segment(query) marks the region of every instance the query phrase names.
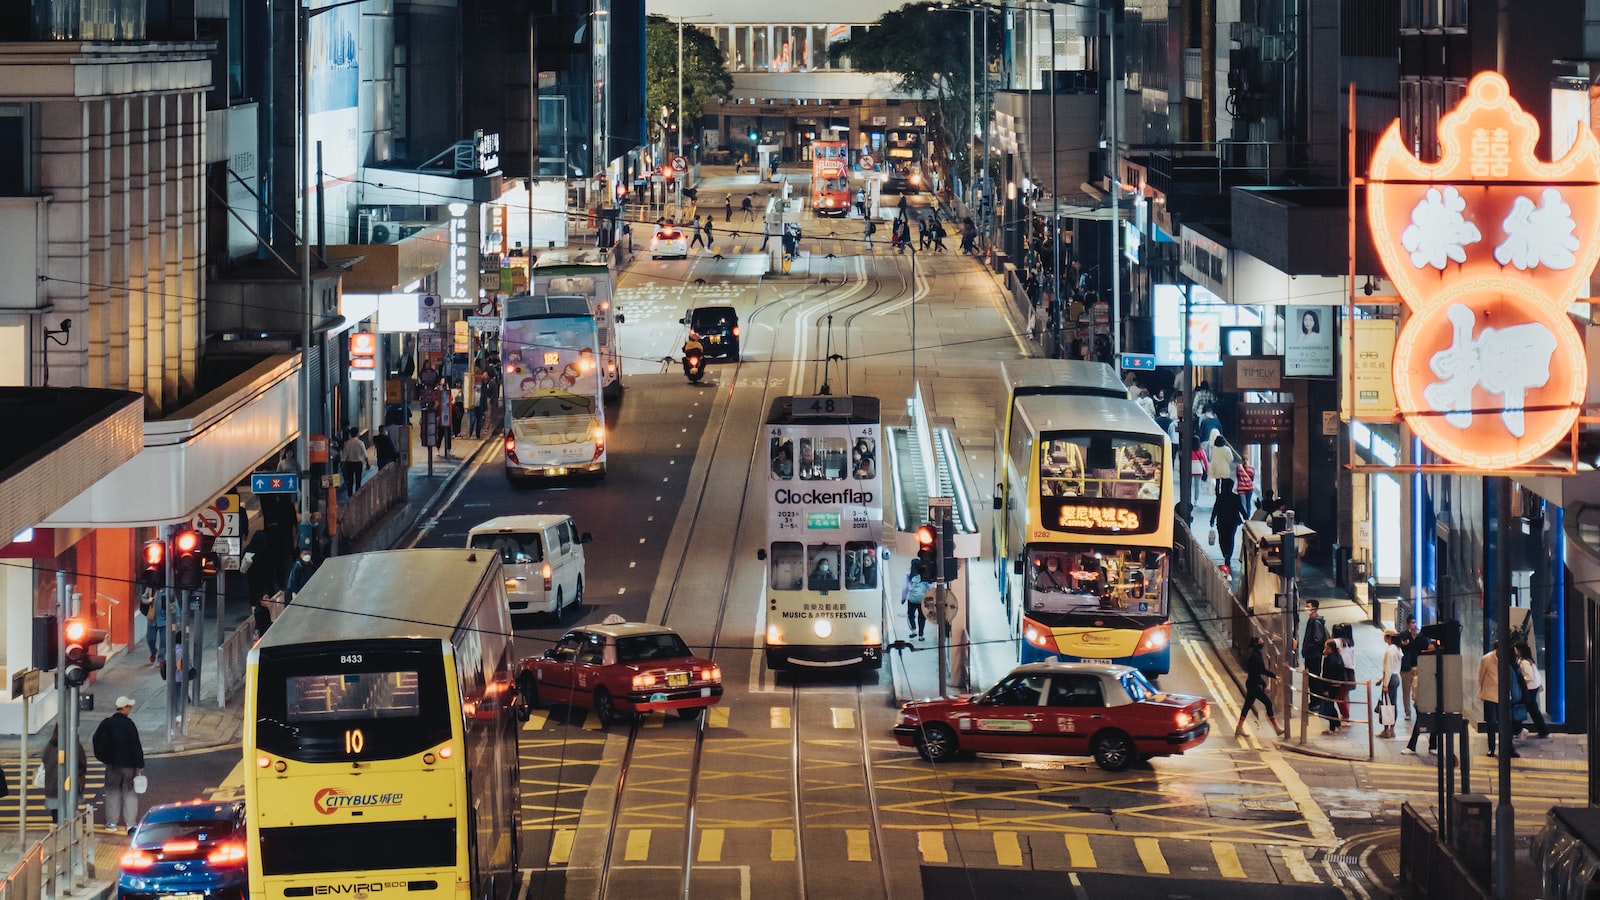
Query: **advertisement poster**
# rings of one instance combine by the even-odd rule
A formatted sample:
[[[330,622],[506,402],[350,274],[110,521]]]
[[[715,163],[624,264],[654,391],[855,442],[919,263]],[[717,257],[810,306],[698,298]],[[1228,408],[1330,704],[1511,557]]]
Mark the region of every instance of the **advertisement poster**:
[[[310,131],[306,149],[308,184],[315,185],[317,141],[322,143],[322,171],[325,180],[349,177],[358,173],[358,104],[359,96],[358,41],[360,6],[354,5],[330,8],[320,11],[316,7],[329,7],[327,3],[315,4],[308,28],[310,65],[308,114]]]
[[[1284,354],[1284,375],[1288,377],[1333,376],[1333,341],[1337,308],[1325,306],[1290,306],[1286,307]]]
[[[1353,383],[1347,399],[1353,418],[1392,419],[1396,410],[1391,365],[1396,339],[1396,321],[1392,319],[1361,319],[1353,321]]]

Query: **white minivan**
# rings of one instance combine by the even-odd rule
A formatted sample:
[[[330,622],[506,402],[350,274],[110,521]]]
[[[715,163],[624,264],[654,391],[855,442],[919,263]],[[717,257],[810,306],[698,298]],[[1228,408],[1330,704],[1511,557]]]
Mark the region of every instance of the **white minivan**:
[[[473,527],[468,536],[468,548],[491,549],[499,553],[502,561],[510,613],[514,616],[545,612],[559,616],[565,608],[582,605],[585,575],[585,557],[583,545],[592,539],[589,533],[579,533],[572,518],[565,514],[499,516]]]

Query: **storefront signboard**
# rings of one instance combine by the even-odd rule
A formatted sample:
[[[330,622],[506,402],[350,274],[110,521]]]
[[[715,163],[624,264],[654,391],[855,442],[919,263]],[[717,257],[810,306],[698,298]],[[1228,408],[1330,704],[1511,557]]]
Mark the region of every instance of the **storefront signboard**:
[[[1540,127],[1513,99],[1504,77],[1488,71],[1474,77],[1461,104],[1439,122],[1440,162],[1428,165],[1410,154],[1395,121],[1379,141],[1368,176],[1368,216],[1375,244],[1409,314],[1398,334],[1393,357],[1393,382],[1398,411],[1426,447],[1449,463],[1486,472],[1524,466],[1541,458],[1570,435],[1586,395],[1588,371],[1583,340],[1567,316],[1567,308],[1586,284],[1600,254],[1600,140],[1586,129],[1563,158],[1546,164],[1535,157]]]
[[[1392,419],[1395,414],[1394,384],[1391,363],[1393,357],[1397,322],[1392,319],[1356,319],[1351,324],[1353,347],[1351,358],[1345,362],[1353,368],[1349,391],[1345,392],[1346,417]]]
[[[1277,391],[1282,389],[1282,357],[1254,357],[1252,358],[1238,358],[1225,360],[1223,390],[1232,393],[1246,391]]]
[[[1266,444],[1289,440],[1293,437],[1293,405],[1285,403],[1242,403],[1237,406],[1240,441],[1245,444]]]

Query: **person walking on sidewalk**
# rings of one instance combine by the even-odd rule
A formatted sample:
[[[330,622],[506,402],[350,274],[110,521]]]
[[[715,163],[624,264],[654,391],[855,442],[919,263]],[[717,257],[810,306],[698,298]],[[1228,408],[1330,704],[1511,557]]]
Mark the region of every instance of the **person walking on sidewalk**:
[[[1233,554],[1237,532],[1244,519],[1235,492],[1227,491],[1216,496],[1211,514],[1210,521],[1217,537],[1217,542],[1222,558],[1219,568],[1226,574],[1231,575],[1231,559]]]
[[[902,600],[906,607],[908,623],[908,637],[921,639],[925,636],[926,617],[922,607],[922,601],[929,587],[914,569],[908,573],[902,593]]]
[[[144,774],[145,758],[138,729],[129,716],[135,701],[125,695],[115,700],[116,711],[101,722],[93,735],[92,744],[95,756],[106,767],[104,789],[107,832],[118,832],[124,829],[131,835],[138,823],[137,796],[134,779]]]
[[[1239,498],[1242,512],[1248,518],[1251,513],[1251,505],[1255,488],[1255,468],[1241,455],[1235,463],[1235,491]]]
[[[713,232],[714,226],[713,216],[708,213],[704,225],[705,246],[707,250],[713,250],[714,240]]]
[[[1258,636],[1253,636],[1250,641],[1250,651],[1246,663],[1246,676],[1244,701],[1235,731],[1235,737],[1243,735],[1247,718],[1258,700],[1267,712],[1269,721],[1275,733],[1281,732],[1275,717],[1274,705],[1266,690],[1267,679],[1276,678],[1277,674],[1266,667],[1263,651],[1263,640]]]
[[[1483,718],[1487,734],[1488,754],[1491,758],[1496,757],[1499,710],[1499,675],[1498,652],[1499,644],[1497,640],[1480,659],[1478,674],[1478,697],[1483,706]],[[1515,757],[1521,755],[1512,747],[1508,747],[1509,755]]]
[[[346,489],[346,499],[353,497],[359,488],[362,477],[369,464],[367,449],[357,429],[351,428],[341,451],[343,475]]]
[[[733,209],[731,194],[725,197],[725,223],[731,222],[733,211]]]
[[[1417,630],[1417,616],[1406,616],[1406,626],[1394,641],[1400,648],[1400,709],[1409,723],[1414,705],[1412,699],[1417,694],[1417,656],[1427,642]]]
[[[691,219],[693,233],[689,248],[692,249],[697,246],[703,246],[702,227],[701,222],[696,218]]]
[[[1320,668],[1320,660],[1328,638],[1326,621],[1319,613],[1320,602],[1315,599],[1308,599],[1306,603],[1308,615],[1300,644],[1300,651],[1305,669],[1310,670]]]
[[[1311,683],[1315,701],[1320,707],[1320,713],[1327,723],[1329,733],[1338,732],[1341,726],[1341,716],[1339,704],[1343,696],[1344,684],[1348,677],[1343,664],[1338,640],[1330,639],[1323,643],[1323,651],[1312,673]]]
[[[317,567],[310,548],[303,548],[289,575],[286,586],[292,600],[293,596],[302,591],[313,575]]]
[[[1400,668],[1403,658],[1403,653],[1397,641],[1398,634],[1391,630],[1383,633],[1385,644],[1382,658],[1380,675],[1378,683],[1380,694],[1380,705],[1385,704],[1394,711],[1378,736],[1384,738],[1395,738],[1394,722],[1398,715],[1398,707],[1400,688]]]
[[[1549,738],[1549,730],[1539,706],[1539,694],[1543,687],[1542,678],[1534,661],[1531,648],[1527,643],[1519,641],[1513,645],[1517,674],[1521,681],[1523,699],[1522,703],[1535,728],[1537,737],[1543,739]]]
[[[1349,698],[1357,677],[1355,649],[1353,638],[1353,629],[1350,623],[1337,623],[1331,631],[1338,646],[1344,675],[1339,693],[1339,703],[1340,715],[1343,722],[1350,722]]]

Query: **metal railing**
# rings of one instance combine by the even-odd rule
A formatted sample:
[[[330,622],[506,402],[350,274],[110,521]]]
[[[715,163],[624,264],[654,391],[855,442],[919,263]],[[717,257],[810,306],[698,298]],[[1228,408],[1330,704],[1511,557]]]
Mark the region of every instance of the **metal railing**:
[[[231,688],[243,682],[245,676],[249,651],[257,639],[254,618],[253,615],[241,623],[217,650],[217,705],[225,708]],[[285,594],[280,591],[265,601],[273,621],[277,619],[286,605]]]
[[[1434,900],[1489,900],[1491,894],[1471,874],[1458,856],[1442,840],[1438,830],[1409,803],[1403,803],[1401,809],[1401,838],[1399,874],[1401,886],[1412,895]]]
[[[84,888],[96,876],[94,858],[95,840],[93,830],[94,807],[86,807],[70,820],[51,829],[37,842],[23,852],[21,859],[0,883],[0,900],[61,900],[78,889]]]
[[[1308,701],[1300,703],[1301,745],[1308,741],[1311,716],[1327,717],[1341,721],[1341,725],[1367,725],[1367,739],[1368,761],[1375,759],[1375,711],[1372,693],[1372,682],[1328,680],[1302,669],[1299,690],[1300,696]],[[1351,707],[1365,710],[1364,719],[1346,715]],[[1313,688],[1313,678],[1323,685],[1329,685],[1325,692]],[[1327,704],[1335,704],[1337,708],[1330,714],[1326,709]],[[1313,712],[1313,705],[1325,711]],[[1359,689],[1362,695],[1359,700],[1356,695]]]
[[[339,532],[347,545],[359,538],[389,511],[406,502],[408,487],[406,467],[396,463],[389,463],[358,489],[339,509]]]

